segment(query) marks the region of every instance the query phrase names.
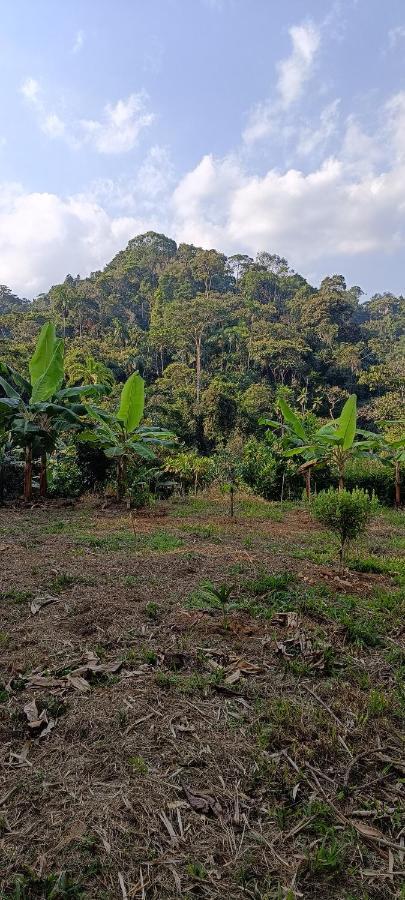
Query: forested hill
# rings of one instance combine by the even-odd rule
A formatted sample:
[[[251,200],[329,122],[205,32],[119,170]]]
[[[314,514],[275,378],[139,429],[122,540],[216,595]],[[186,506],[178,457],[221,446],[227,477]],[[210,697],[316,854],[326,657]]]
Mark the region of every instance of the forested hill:
[[[206,251],[153,232],[137,236],[102,270],[85,279],[70,276],[31,303],[19,299],[5,286],[0,287],[0,359],[24,370],[40,325],[50,317],[66,340],[66,373],[72,385],[83,380],[121,382],[137,367],[149,385],[149,409],[156,422],[169,425],[186,443],[208,448],[234,431],[255,432],[260,414],[271,412],[279,390],[303,412],[312,411],[318,416],[334,416],[349,392],[355,391],[359,397],[361,419],[369,426],[377,419],[403,416],[404,386],[405,298],[383,293],[364,303],[360,287],[347,287],[343,275],[331,274],[316,290],[302,276],[292,271],[285,259],[271,253],[259,253],[255,260],[243,254],[228,257],[215,250]]]

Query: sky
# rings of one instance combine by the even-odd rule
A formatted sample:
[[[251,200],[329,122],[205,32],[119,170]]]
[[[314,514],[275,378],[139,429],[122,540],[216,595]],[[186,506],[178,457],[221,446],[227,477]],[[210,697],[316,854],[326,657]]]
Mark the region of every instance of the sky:
[[[228,253],[267,251],[286,256],[291,266],[317,285],[326,274],[340,273],[370,296],[377,292],[404,293],[405,206],[405,0],[145,0],[12,0],[0,1],[0,282],[30,299],[71,274],[84,276],[103,267],[136,234],[153,229],[178,240]]]

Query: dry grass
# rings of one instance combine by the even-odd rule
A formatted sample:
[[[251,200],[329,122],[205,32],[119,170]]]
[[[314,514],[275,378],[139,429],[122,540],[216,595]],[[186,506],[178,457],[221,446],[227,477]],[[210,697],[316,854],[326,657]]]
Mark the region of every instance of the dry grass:
[[[334,545],[303,509],[248,500],[230,523],[220,500],[199,498],[135,520],[135,534],[126,512],[83,504],[65,509],[2,510],[0,516],[1,599],[0,652],[0,897],[9,899],[61,897],[106,898],[290,898],[353,900],[400,897],[405,861],[401,800],[404,764],[401,758],[401,710],[404,664],[401,623],[401,518],[379,519],[358,553],[392,562],[392,571],[382,573],[351,571],[340,577],[333,561]],[[233,585],[226,623],[216,607],[201,601],[198,586],[206,580]],[[34,700],[48,723],[29,728],[24,706]],[[44,594],[55,598],[33,615],[30,603]],[[263,577],[285,572],[293,573],[289,583]]]

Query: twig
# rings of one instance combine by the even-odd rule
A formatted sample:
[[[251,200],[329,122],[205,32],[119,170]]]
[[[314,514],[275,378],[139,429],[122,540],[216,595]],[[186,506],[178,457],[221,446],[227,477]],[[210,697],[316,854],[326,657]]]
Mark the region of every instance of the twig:
[[[128,900],[128,896],[125,885],[124,879],[121,873],[122,872],[118,872],[118,879],[122,894],[123,900]]]
[[[330,715],[335,722],[344,730],[346,730],[343,724],[330,707],[310,688],[306,684],[302,683],[302,687],[316,700],[320,703],[320,704]],[[353,758],[353,754],[349,748],[340,733],[337,738],[349,756]]]

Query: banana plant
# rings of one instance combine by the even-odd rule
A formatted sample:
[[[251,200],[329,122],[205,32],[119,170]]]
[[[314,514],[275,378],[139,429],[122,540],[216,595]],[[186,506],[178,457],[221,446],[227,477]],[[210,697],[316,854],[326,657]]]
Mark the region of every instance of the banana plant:
[[[279,396],[278,403],[278,407],[282,415],[283,419],[282,423],[266,418],[260,418],[259,423],[265,425],[274,432],[276,430],[281,431],[279,438],[279,449],[284,456],[301,455],[304,457],[304,462],[299,469],[304,478],[306,491],[307,500],[309,501],[311,497],[311,477],[313,468],[318,462],[318,458],[314,451],[310,446],[311,438],[307,432],[304,423],[283,398]]]
[[[349,459],[363,454],[371,450],[369,440],[356,441],[356,436],[362,434],[357,429],[357,395],[351,394],[345,403],[338,419],[321,426],[313,435],[308,436],[303,423],[283,399],[279,399],[279,407],[283,417],[287,441],[292,445],[285,452],[285,457],[302,456],[305,461],[300,470],[307,472],[320,461],[325,461],[337,468],[339,481],[339,490],[343,490],[346,465]],[[279,423],[275,423],[270,420],[261,420],[270,427],[279,427]],[[309,489],[307,484],[307,494],[309,497]]]
[[[121,500],[125,492],[125,485],[127,464],[138,456],[146,460],[153,460],[157,457],[150,446],[164,447],[169,446],[173,441],[173,435],[168,431],[151,426],[141,424],[144,411],[144,379],[137,373],[133,373],[127,380],[122,389],[119,408],[115,413],[108,412],[102,409],[92,406],[86,406],[87,415],[93,427],[82,432],[80,436],[81,441],[93,443],[103,450],[106,456],[116,461],[116,485],[117,499]]]
[[[401,468],[405,463],[405,435],[404,433],[399,437],[390,436],[389,434],[362,431],[360,432],[373,455],[376,455],[383,464],[394,467],[395,508],[400,508],[401,504]],[[392,421],[382,420],[378,424],[385,428],[394,426],[395,430],[404,425],[404,420],[396,420]]]
[[[32,496],[32,483],[33,463],[34,459],[40,459],[40,495],[45,496],[47,492],[47,454],[53,451],[59,434],[70,429],[83,429],[83,415],[85,411],[82,401],[84,397],[95,396],[105,392],[105,387],[98,385],[84,385],[72,388],[62,388],[64,377],[64,342],[57,338],[53,323],[47,322],[42,328],[38,338],[35,350],[29,362],[29,379],[24,378],[10,366],[2,364],[0,368],[0,386],[4,395],[0,399],[0,425],[8,431],[12,445],[24,449],[24,499],[28,501]]]

